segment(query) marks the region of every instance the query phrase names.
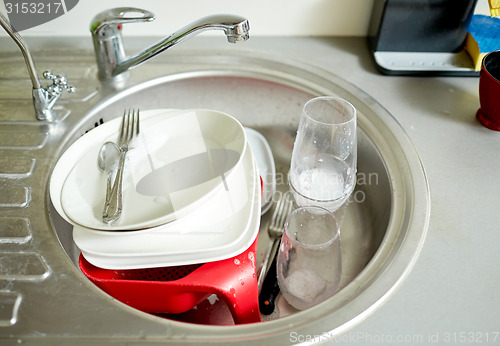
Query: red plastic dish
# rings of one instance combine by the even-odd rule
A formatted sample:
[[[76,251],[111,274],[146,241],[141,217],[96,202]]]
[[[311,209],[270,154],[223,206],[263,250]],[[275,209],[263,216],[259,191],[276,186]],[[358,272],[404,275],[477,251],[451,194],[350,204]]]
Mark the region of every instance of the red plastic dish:
[[[257,237],[253,244],[244,252],[234,257],[224,260],[201,264],[170,267],[126,270],[112,270],[99,268],[91,264],[81,254],[79,261],[80,269],[91,281],[104,291],[118,300],[139,310],[149,313],[161,313],[174,314],[186,312],[202,302],[212,294],[216,294],[225,301],[233,317],[235,324],[260,322],[256,268],[256,261]]]

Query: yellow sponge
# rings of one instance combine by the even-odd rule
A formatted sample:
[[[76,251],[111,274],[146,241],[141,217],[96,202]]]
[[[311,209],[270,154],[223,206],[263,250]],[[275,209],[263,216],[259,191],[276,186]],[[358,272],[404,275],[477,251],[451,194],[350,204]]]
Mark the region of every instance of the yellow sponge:
[[[468,33],[466,38],[465,49],[472,59],[475,71],[480,71],[482,62],[482,60],[486,54],[487,53],[481,53],[479,47],[478,43],[470,33]]]
[[[476,71],[480,71],[482,60],[486,54],[494,50],[500,49],[500,19],[498,18],[481,15],[474,15],[469,26],[469,30],[465,44],[465,49],[471,57]],[[500,0],[494,0],[499,2]]]
[[[500,15],[500,0],[488,0],[490,9],[491,17],[495,17]]]

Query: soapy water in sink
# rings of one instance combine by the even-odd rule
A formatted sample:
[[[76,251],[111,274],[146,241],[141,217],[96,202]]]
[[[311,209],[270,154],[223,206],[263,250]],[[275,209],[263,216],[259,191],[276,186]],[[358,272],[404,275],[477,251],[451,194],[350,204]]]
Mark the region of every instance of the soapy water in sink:
[[[306,170],[300,173],[296,180],[293,184],[295,189],[304,196],[307,196],[308,198],[320,201],[330,201],[338,199],[344,196],[350,190],[350,186],[354,183],[346,181],[345,175],[349,176],[350,168],[345,162],[333,157],[326,160],[320,160],[321,166]]]
[[[340,172],[333,173],[329,170],[322,168],[314,168],[314,169],[303,171],[298,178],[297,190],[310,198],[316,200],[333,200],[342,197],[343,193],[344,179]]]
[[[314,301],[323,293],[326,288],[327,283],[326,280],[313,271],[305,269],[299,269],[301,270],[294,271],[284,279],[286,284],[287,300],[295,300],[289,303],[296,306],[299,305],[308,304]]]

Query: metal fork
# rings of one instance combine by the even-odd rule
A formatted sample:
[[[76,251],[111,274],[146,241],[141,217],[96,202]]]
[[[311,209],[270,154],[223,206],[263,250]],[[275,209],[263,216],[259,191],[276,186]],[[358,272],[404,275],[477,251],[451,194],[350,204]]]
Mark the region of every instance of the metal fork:
[[[284,193],[277,202],[268,229],[269,236],[272,243],[269,247],[262,266],[258,279],[258,286],[260,291],[265,277],[277,252],[279,243],[284,230],[284,225],[287,218],[293,209],[293,203],[290,199],[290,193]]]
[[[132,148],[131,143],[134,138],[138,136],[140,129],[139,123],[140,121],[139,110],[128,110],[128,113],[125,109],[122,119],[118,141],[118,147],[120,150],[120,158],[116,175],[109,200],[106,203],[103,212],[102,218],[103,222],[108,224],[116,220],[120,217],[122,210],[122,191],[123,175],[125,160],[128,151]]]

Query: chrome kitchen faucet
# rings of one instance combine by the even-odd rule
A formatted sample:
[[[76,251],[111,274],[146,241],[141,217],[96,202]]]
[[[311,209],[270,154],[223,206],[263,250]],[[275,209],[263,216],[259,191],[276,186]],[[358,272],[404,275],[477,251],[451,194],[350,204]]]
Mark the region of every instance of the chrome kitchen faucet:
[[[202,18],[180,29],[164,39],[130,57],[126,58],[121,31],[121,25],[126,23],[143,22],[149,22],[155,19],[154,14],[149,11],[128,7],[110,9],[100,13],[93,18],[90,29],[93,39],[98,69],[99,78],[104,81],[110,81],[114,83],[126,77],[125,73],[131,68],[138,65],[186,39],[206,30],[223,30],[229,42],[234,43],[247,40],[249,36],[249,23],[244,17],[233,15],[213,15]]]

